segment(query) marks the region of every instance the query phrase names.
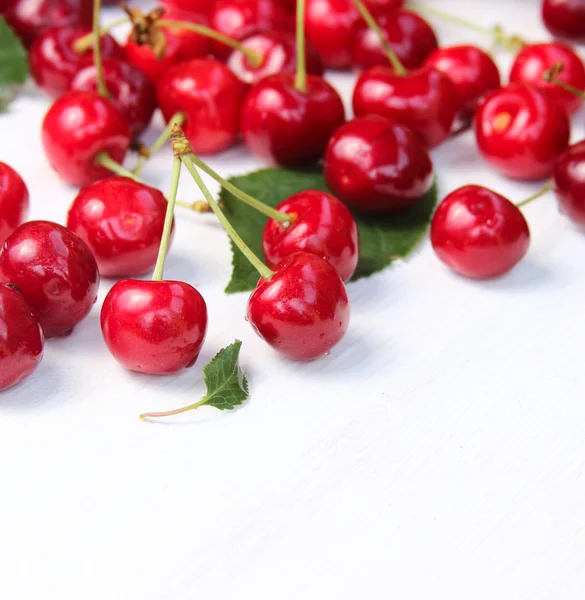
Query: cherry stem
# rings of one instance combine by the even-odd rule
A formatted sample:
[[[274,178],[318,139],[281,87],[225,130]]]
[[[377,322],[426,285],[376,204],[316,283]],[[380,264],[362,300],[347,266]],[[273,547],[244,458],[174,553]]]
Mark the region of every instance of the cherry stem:
[[[93,31],[76,40],[73,46],[74,51],[78,53],[82,53],[89,49],[95,42],[95,35]],[[119,25],[129,22],[128,17],[123,17],[117,20],[116,20],[105,26],[100,28],[99,33],[99,37],[103,36]]]
[[[550,181],[534,194],[522,201],[516,204],[518,208],[522,207],[539,198],[549,192],[553,187],[553,183],[554,182]]]
[[[543,73],[542,78],[547,82],[555,85],[573,94],[582,99],[585,99],[585,91],[582,90],[570,84],[558,79],[558,77],[562,72],[564,68],[564,64],[561,62],[557,62],[549,69]]]
[[[139,419],[155,418],[171,416],[194,410],[205,404],[207,401],[207,397],[204,396],[199,402],[192,404],[188,405],[184,407],[168,411],[144,413],[140,415]]]
[[[93,51],[94,63],[96,70],[97,89],[99,95],[106,98],[110,96],[106,85],[102,66],[102,62],[100,38],[100,16],[101,0],[94,0],[93,7],[93,32],[94,39],[98,41],[94,45]]]
[[[390,45],[384,34],[376,22],[369,10],[361,0],[352,0],[355,6],[368,26],[377,36],[384,51],[396,74],[400,76],[405,76],[408,72],[397,56]]]
[[[176,199],[182,163],[180,156],[174,155],[171,183],[162,236],[156,263],[152,278],[153,281],[162,281],[165,262],[168,250],[172,229]]]
[[[296,60],[297,64],[296,69],[295,84],[295,89],[302,93],[307,93],[307,87],[306,55],[305,42],[305,0],[297,0],[296,7]]]

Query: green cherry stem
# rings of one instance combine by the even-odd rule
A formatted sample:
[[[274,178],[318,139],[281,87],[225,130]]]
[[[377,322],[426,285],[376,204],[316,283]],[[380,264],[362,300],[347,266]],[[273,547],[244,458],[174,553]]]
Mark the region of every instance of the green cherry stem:
[[[84,52],[94,45],[96,37],[93,31],[77,39],[73,45],[74,52],[81,53]],[[128,17],[122,17],[100,28],[99,33],[100,37],[105,35],[115,28],[129,21]]]
[[[152,418],[166,417],[180,414],[191,410],[195,410],[206,403],[208,400],[205,395],[201,400],[193,404],[188,405],[184,407],[167,411],[159,412],[153,412],[145,413],[141,414],[139,418],[142,420]]]
[[[297,0],[296,7],[296,59],[297,63],[295,79],[295,89],[302,93],[306,93],[307,89],[306,53],[305,46],[305,10],[306,0]]]
[[[544,81],[555,85],[573,94],[582,99],[585,99],[585,91],[582,90],[570,84],[558,79],[558,77],[562,72],[564,68],[564,64],[561,62],[557,62],[549,69],[543,73],[542,77]]]
[[[534,194],[522,201],[516,204],[518,208],[522,207],[539,198],[547,193],[552,190],[553,186],[553,182],[549,181],[539,190]]]
[[[93,7],[93,32],[94,39],[98,41],[94,45],[93,51],[94,63],[96,69],[97,89],[99,95],[106,98],[110,96],[106,86],[102,65],[101,46],[99,42],[100,38],[100,16],[101,0],[94,0]]]

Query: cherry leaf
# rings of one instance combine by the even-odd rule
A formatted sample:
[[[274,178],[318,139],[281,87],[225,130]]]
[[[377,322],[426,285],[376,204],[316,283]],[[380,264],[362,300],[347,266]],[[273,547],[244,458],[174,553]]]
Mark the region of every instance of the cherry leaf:
[[[26,52],[19,39],[7,25],[2,15],[0,15],[0,112],[5,112],[8,105],[15,93],[17,86],[21,85],[26,81],[28,74],[28,64]]]

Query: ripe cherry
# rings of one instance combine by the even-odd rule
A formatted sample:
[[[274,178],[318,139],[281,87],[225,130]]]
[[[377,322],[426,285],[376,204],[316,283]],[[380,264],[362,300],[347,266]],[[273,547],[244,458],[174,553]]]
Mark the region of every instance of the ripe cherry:
[[[99,156],[105,154],[118,163],[122,163],[130,144],[130,128],[126,119],[110,101],[93,93],[72,91],[65,94],[55,101],[45,116],[42,127],[42,141],[45,153],[52,167],[64,181],[72,185],[81,186],[109,175],[110,171],[99,164]]]
[[[338,129],[329,142],[325,156],[324,173],[328,186],[337,197],[351,208],[365,213],[382,213],[405,208],[416,203],[428,192],[433,182],[433,166],[427,150],[411,130],[397,122],[375,116],[353,119]]]
[[[0,288],[0,392],[22,381],[33,372],[41,361],[43,356],[44,340],[41,328],[35,316],[18,290],[13,285],[1,283]]]
[[[567,38],[579,43],[585,43],[585,0],[543,0],[542,5],[542,16],[544,23],[547,28],[553,35]]]
[[[364,0],[364,2],[370,11],[374,14],[383,14],[401,8],[405,0]]]
[[[268,220],[263,232],[262,244],[265,258],[269,267],[273,269],[289,256],[300,251],[316,254],[328,262],[335,268],[342,280],[347,281],[352,277],[356,269],[359,257],[359,242],[357,225],[351,213],[343,203],[329,193],[316,190],[306,190],[293,195],[279,204],[276,209],[286,214],[295,215],[295,219],[289,223],[280,223],[272,219]]]
[[[187,13],[192,15],[201,16],[206,15],[213,5],[216,0],[162,0],[161,4],[166,8],[173,12],[179,11],[183,13]]]
[[[580,227],[585,229],[585,140],[568,147],[568,148],[559,155],[554,164],[553,171],[553,188],[561,211]]]
[[[29,205],[29,192],[24,182],[18,173],[8,165],[0,161],[0,246],[8,238],[17,227],[23,223],[27,216]]]
[[[22,225],[5,241],[0,254],[0,281],[14,284],[18,287],[30,307],[36,315],[46,337],[63,336],[69,334],[73,329],[90,311],[97,298],[99,279],[97,264],[91,252],[85,243],[71,231],[61,225],[46,221],[30,221]]]
[[[69,209],[67,221],[67,227],[76,234],[88,245],[96,259],[101,277],[123,277],[136,276],[152,270],[156,262],[162,235],[167,203],[162,193],[158,190],[124,177],[115,176],[98,181],[82,188]]]
[[[520,261],[528,250],[530,238],[529,228],[520,209],[504,197],[489,189],[475,185],[467,185],[448,194],[438,207],[433,217],[430,234],[432,246],[438,256],[446,265],[463,276],[479,279],[487,279],[499,276],[508,271]]]
[[[550,175],[555,159],[568,145],[570,133],[570,124],[565,110],[534,87],[516,83],[494,91],[487,96],[476,112],[474,125],[477,144],[484,158],[503,175],[520,180],[538,180]]]

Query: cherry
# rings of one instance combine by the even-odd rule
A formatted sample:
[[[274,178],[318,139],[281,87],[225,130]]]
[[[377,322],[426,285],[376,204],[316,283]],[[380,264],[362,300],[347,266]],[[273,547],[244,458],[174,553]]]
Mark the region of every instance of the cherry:
[[[99,164],[100,155],[106,155],[112,160],[118,163],[122,163],[130,144],[130,128],[126,119],[110,101],[93,93],[72,91],[65,94],[55,101],[45,116],[42,127],[42,141],[45,153],[52,167],[64,181],[72,185],[81,186],[109,175],[108,169]]]
[[[568,46],[559,42],[538,43],[524,46],[517,55],[510,71],[510,82],[519,82],[533,85],[561,106],[570,114],[576,112],[583,103],[583,99],[553,83],[546,82],[543,75],[557,64],[563,65],[557,76],[558,80],[580,90],[585,89],[585,67],[579,56]]]
[[[20,382],[30,375],[37,367],[43,358],[44,340],[42,330],[36,318],[20,293],[13,285],[1,283],[0,288],[0,392]]]
[[[327,185],[337,197],[351,208],[364,213],[382,213],[405,208],[416,203],[428,192],[433,182],[433,167],[429,154],[416,135],[404,125],[378,116],[369,116],[352,120],[338,129],[329,142],[325,156],[324,172]]]
[[[0,254],[0,281],[12,283],[18,287],[28,304],[36,315],[46,337],[63,336],[69,334],[73,329],[90,311],[97,298],[99,279],[97,264],[91,252],[85,243],[71,231],[56,223],[45,221],[30,221],[22,225],[5,241]]]
[[[24,182],[18,173],[6,163],[0,162],[0,246],[4,242],[15,229],[24,222],[28,213],[29,203],[29,192]]]
[[[387,12],[394,11],[403,6],[404,0],[365,0],[365,3],[369,10],[374,14],[389,13]]]
[[[98,181],[82,188],[69,209],[67,220],[67,227],[81,238],[91,250],[97,262],[101,277],[120,277],[137,276],[153,269],[161,240],[167,203],[162,193],[158,190],[127,178],[115,176]]]
[[[532,86],[516,83],[494,91],[489,94],[478,108],[475,118],[474,125],[477,144],[484,158],[503,175],[520,180],[537,180],[547,177],[551,173],[555,159],[568,145],[570,133],[570,124],[566,112],[559,105]]]
[[[161,4],[171,11],[175,12],[179,11],[185,13],[200,16],[206,15],[215,3],[215,0],[162,0]]]
[[[448,194],[438,207],[433,217],[430,234],[433,248],[437,255],[446,265],[463,276],[479,279],[487,279],[499,276],[508,271],[520,261],[528,250],[530,238],[529,228],[519,208],[498,193],[484,187],[475,185],[467,185]]]
[[[553,35],[568,38],[580,43],[585,43],[585,0],[543,0],[542,5],[542,16],[544,23],[547,28]]]
[[[553,171],[553,188],[561,211],[580,227],[585,229],[585,140],[568,147],[568,148],[559,155],[554,164]]]
[[[398,58],[405,68],[412,69],[421,67],[429,54],[438,48],[437,38],[431,26],[419,15],[411,11],[402,9],[382,14],[375,20]],[[353,65],[362,68],[388,64],[388,58],[375,31],[363,24],[357,30],[355,34],[355,42],[353,47],[352,60]]]
[[[293,195],[279,204],[276,208],[279,212],[296,216],[291,223],[282,223],[272,219],[268,220],[263,232],[262,244],[265,257],[269,267],[273,269],[289,256],[300,251],[316,254],[328,262],[335,268],[342,280],[347,281],[352,277],[356,269],[359,257],[359,244],[357,224],[351,213],[342,202],[330,194],[316,190],[306,190]]]
[[[68,88],[71,79],[81,67],[91,63],[93,59],[93,50],[89,48],[80,52],[76,51],[75,43],[92,32],[89,27],[76,25],[67,25],[49,29],[40,34],[36,39],[29,52],[29,62],[32,75],[37,85],[50,95],[56,97],[64,93]],[[100,38],[100,46],[103,57],[122,58],[124,54],[122,49],[112,36],[106,34]]]

